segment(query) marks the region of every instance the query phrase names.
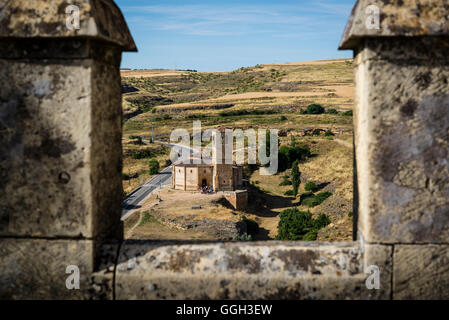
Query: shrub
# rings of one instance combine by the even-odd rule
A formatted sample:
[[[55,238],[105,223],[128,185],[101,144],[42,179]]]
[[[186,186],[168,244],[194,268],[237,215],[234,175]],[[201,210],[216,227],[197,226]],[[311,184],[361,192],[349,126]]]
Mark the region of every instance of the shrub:
[[[129,139],[134,140],[136,141],[132,142],[137,145],[142,145],[144,144],[141,136],[130,136]]]
[[[271,134],[269,130],[266,131],[265,144],[266,152],[266,156],[269,157],[271,152]],[[267,165],[269,165],[268,163]]]
[[[154,175],[159,173],[159,169],[160,169],[159,163],[156,159],[152,159],[149,164],[150,169],[149,170],[150,175]]]
[[[321,105],[317,104],[312,104],[308,106],[307,106],[306,110],[302,110],[301,113],[304,114],[322,114],[326,111],[325,110]]]
[[[247,234],[248,233],[243,233],[245,234],[239,234],[234,237],[234,240],[237,241],[253,241],[253,237],[252,236]]]
[[[298,169],[299,163],[296,159],[292,166],[292,181],[293,193],[295,197],[297,196],[300,183],[300,176],[299,167]]]
[[[129,180],[130,178],[128,174],[122,173],[122,180]]]
[[[284,121],[288,120],[286,116],[281,116],[280,119],[280,121]]]
[[[331,222],[327,215],[321,214],[317,219],[313,219],[311,212],[301,212],[296,207],[282,211],[279,216],[280,220],[278,226],[278,234],[275,240],[296,240],[311,241],[316,240],[317,234],[320,229],[326,226]]]
[[[319,205],[332,195],[332,193],[328,192],[323,192],[316,195],[309,196],[305,198],[301,201],[301,204],[310,207],[314,207]]]
[[[173,119],[172,118],[170,115],[166,114],[164,114],[163,117],[157,117],[153,120],[157,121],[161,121]]]
[[[254,236],[258,234],[259,232],[259,226],[257,222],[251,219],[249,219],[245,216],[243,216],[242,219],[242,221],[246,223],[247,227],[247,232],[250,236]]]
[[[302,161],[306,160],[311,154],[310,149],[306,146],[298,146],[292,147],[286,146],[282,146],[279,148],[278,159],[278,166],[280,172],[284,171],[292,166],[293,162],[297,160]]]
[[[285,175],[287,176],[283,176],[282,181],[279,185],[280,186],[285,186],[292,185],[292,182],[289,180],[289,176]]]
[[[338,111],[335,109],[326,109],[325,113],[328,114],[338,114]]]
[[[245,110],[233,110],[235,111],[231,111],[223,112],[219,113],[219,116],[222,117],[238,116],[255,115],[267,115],[274,114],[277,112],[274,110],[249,110],[251,111]]]
[[[136,152],[135,152],[132,157],[134,159],[142,159],[151,157],[151,154],[149,150],[140,150]]]
[[[325,133],[326,138],[327,137],[334,136],[334,134],[331,130],[327,130]]]
[[[308,191],[316,192],[319,188],[314,182],[307,182],[305,186],[305,190]]]
[[[143,212],[141,220],[139,224],[139,226],[142,226],[146,224],[152,220],[152,214],[151,216],[150,212],[146,211],[144,212]]]
[[[288,209],[281,212],[279,216],[280,220],[278,226],[278,234],[275,240],[302,240],[303,236],[311,230],[311,226],[310,221],[312,220],[312,216],[310,212],[301,212],[296,208],[292,209]]]
[[[353,116],[353,111],[351,110],[345,112],[344,111],[342,115],[345,116]]]
[[[320,214],[314,221],[314,226],[318,229],[324,228],[325,227],[331,223],[330,219],[327,215],[323,214]]]
[[[289,196],[294,196],[294,194],[293,190],[287,190],[284,194],[284,195]]]
[[[314,194],[311,192],[305,192],[307,193],[303,193],[300,197],[300,204],[303,204],[303,201],[309,198],[314,197]]]
[[[319,230],[313,229],[303,236],[302,240],[305,241],[315,241],[317,239],[317,235],[318,231]]]
[[[187,119],[204,119],[206,116],[204,114],[200,114],[198,115],[189,115],[188,114]]]
[[[283,150],[283,148],[289,148],[284,146],[283,146],[279,149],[278,158],[278,172],[282,172],[288,169],[289,167],[289,162],[287,154],[287,151]]]

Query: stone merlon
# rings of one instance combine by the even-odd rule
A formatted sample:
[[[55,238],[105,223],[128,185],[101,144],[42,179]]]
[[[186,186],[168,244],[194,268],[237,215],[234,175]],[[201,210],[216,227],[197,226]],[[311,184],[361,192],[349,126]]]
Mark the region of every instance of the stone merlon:
[[[343,50],[356,48],[361,39],[369,37],[405,37],[428,36],[442,36],[449,35],[449,2],[446,0],[358,0],[355,5],[352,11],[345,29],[339,48]],[[373,5],[379,7],[379,28],[372,28],[367,26],[368,19],[377,13],[366,8]]]
[[[80,28],[71,30],[66,26],[66,22],[70,15],[66,12],[66,8],[71,5],[65,1],[25,0],[0,0],[0,38],[76,38],[93,38],[116,44],[125,51],[137,51],[137,48],[132,37],[122,14],[120,10],[113,1],[103,0],[89,0],[77,1],[76,5],[79,9]]]

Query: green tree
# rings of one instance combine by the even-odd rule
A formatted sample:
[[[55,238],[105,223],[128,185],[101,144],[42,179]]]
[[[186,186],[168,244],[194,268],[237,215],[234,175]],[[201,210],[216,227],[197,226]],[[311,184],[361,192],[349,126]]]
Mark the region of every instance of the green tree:
[[[296,146],[296,141],[294,136],[292,134],[291,137],[291,148],[295,148]]]
[[[159,173],[159,169],[160,169],[159,163],[156,159],[152,159],[149,164],[150,169],[149,170],[150,175],[154,175]]]
[[[307,159],[311,154],[310,149],[306,146],[297,145],[294,148],[284,145],[279,148],[278,163],[279,161],[279,172],[282,172],[291,167],[295,160],[303,161]]]
[[[300,183],[300,174],[298,166],[299,164],[298,160],[295,160],[292,166],[292,179],[291,177],[292,182],[293,192],[295,196],[297,196]]]
[[[308,106],[307,107],[305,110],[301,110],[301,114],[321,114],[325,112],[325,110],[321,105],[317,104],[312,104]]]
[[[270,155],[270,139],[271,137],[270,132],[268,129],[266,132],[266,154],[268,158]]]
[[[144,144],[141,136],[138,136],[137,139],[136,144],[139,145],[143,145]]]
[[[317,236],[319,230],[327,226],[331,222],[328,216],[324,214],[321,214],[314,220],[310,211],[306,212],[302,212],[295,208],[291,208],[283,211],[279,214],[280,219],[278,226],[278,235],[276,236],[276,240],[293,240],[312,241],[316,240]]]
[[[313,182],[307,182],[305,186],[305,191],[310,191],[314,192],[318,191],[319,187]]]

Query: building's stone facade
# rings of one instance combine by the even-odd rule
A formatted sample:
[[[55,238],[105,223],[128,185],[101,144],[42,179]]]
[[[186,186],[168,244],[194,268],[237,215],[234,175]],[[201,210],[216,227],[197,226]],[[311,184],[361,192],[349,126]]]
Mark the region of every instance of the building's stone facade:
[[[223,165],[211,165],[179,164],[175,164],[172,168],[172,187],[177,190],[192,191],[197,191],[201,188],[206,187],[211,187],[215,192],[236,190],[242,187],[243,170],[242,166],[221,164]]]
[[[172,168],[172,186],[174,189],[188,191],[196,191],[202,188],[207,187],[212,188],[213,192],[224,191],[233,191],[241,188],[243,184],[243,167],[233,162],[232,159],[227,159],[226,147],[228,136],[226,133],[227,128],[222,127],[214,131],[213,136],[212,145],[215,150],[211,159],[205,158],[211,161],[205,161],[205,159],[198,159],[198,156],[194,157],[190,157],[189,163],[184,163],[184,161],[180,161],[174,164]],[[228,147],[232,147],[231,142]],[[221,142],[217,143],[218,139]],[[219,153],[217,150],[221,150]]]
[[[246,208],[248,204],[248,191],[246,190],[240,190],[238,191],[230,192],[226,192],[225,195],[225,199],[237,210],[242,210]]]
[[[355,216],[357,241],[349,243],[312,243],[286,242],[171,244],[120,240],[123,230],[120,224],[121,110],[119,64],[121,50],[136,50],[121,13],[111,0],[84,0],[81,5],[81,30],[71,32],[66,29],[65,1],[46,1],[0,0],[0,225],[0,299],[113,299],[259,299],[448,299],[449,285],[449,204],[448,160],[449,104],[448,7],[444,0],[361,0],[357,2],[344,35],[341,47],[355,50],[356,89],[355,124]],[[365,29],[365,8],[376,3],[380,10],[380,30]],[[76,265],[80,269],[81,290],[69,290],[66,286],[66,266]],[[366,287],[367,273],[373,265],[380,271],[380,286],[378,290]]]

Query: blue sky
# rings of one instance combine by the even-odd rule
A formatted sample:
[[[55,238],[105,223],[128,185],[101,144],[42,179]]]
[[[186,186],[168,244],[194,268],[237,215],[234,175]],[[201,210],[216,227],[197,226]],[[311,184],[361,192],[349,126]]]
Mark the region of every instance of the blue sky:
[[[337,48],[346,23],[355,0],[295,0],[268,1],[262,0],[220,1],[214,0],[186,1],[116,0],[124,15],[139,50],[139,53],[125,53],[122,62],[123,68],[144,69],[160,68],[173,69],[195,69],[201,71],[228,71],[252,65],[338,58],[347,58],[352,56],[352,51],[338,51]]]

